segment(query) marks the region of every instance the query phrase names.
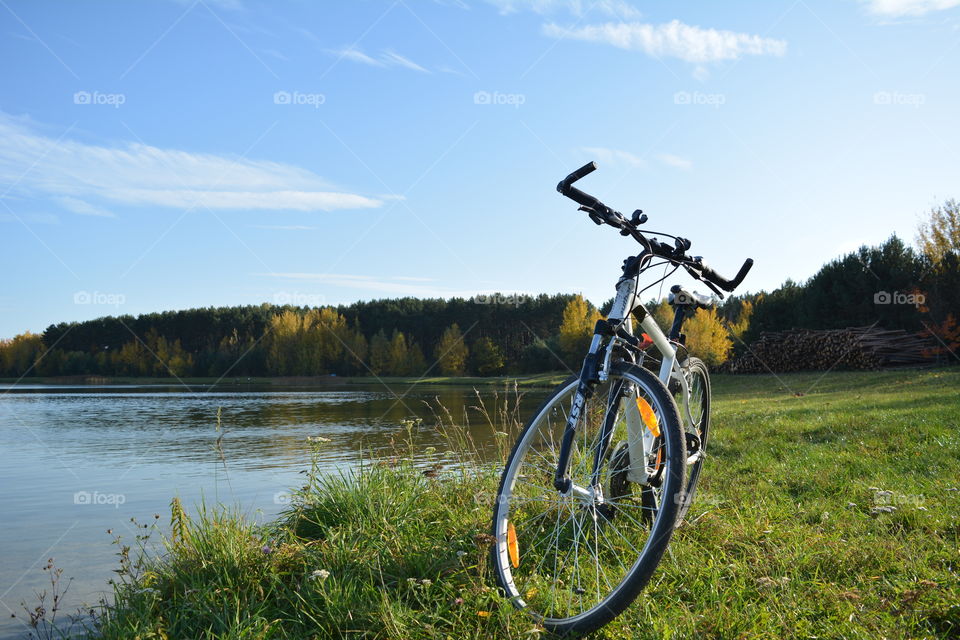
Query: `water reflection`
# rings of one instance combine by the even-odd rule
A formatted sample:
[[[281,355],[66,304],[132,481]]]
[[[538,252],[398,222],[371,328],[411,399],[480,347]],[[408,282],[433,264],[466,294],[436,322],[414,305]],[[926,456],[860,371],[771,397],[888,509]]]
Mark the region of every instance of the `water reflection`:
[[[42,566],[50,556],[74,579],[66,609],[96,600],[116,564],[107,529],[134,534],[129,518],[152,520],[155,513],[167,519],[169,500],[176,494],[188,505],[204,500],[233,503],[258,520],[267,520],[284,506],[277,496],[302,483],[302,471],[308,466],[311,448],[306,437],[319,436],[327,439],[320,448],[321,463],[330,471],[348,469],[364,455],[376,457],[391,455],[397,443],[411,437],[415,453],[425,460],[431,446],[442,458],[447,442],[438,429],[437,415],[469,437],[485,457],[495,458],[497,425],[492,426],[477,408],[482,400],[491,416],[503,412],[504,394],[484,390],[479,399],[472,388],[444,386],[388,389],[382,386],[311,389],[266,387],[206,390],[134,386],[117,387],[21,387],[0,390],[0,510],[4,515],[0,538],[5,553],[0,554],[0,612],[0,640],[24,636],[23,624],[9,617],[23,601],[35,604],[34,591],[45,587]],[[531,391],[518,398],[511,394],[506,404],[521,420],[542,402],[545,391]],[[123,496],[103,504],[77,503],[77,494]],[[409,433],[403,422],[421,419]],[[225,467],[216,446],[220,435]]]

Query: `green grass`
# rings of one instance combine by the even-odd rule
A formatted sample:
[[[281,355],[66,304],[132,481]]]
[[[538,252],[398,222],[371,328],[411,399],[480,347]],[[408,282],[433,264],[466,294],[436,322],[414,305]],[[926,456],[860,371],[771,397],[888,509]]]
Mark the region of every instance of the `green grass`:
[[[869,373],[796,374],[779,376],[716,376],[713,433],[699,496],[648,588],[622,616],[595,635],[602,638],[954,638],[960,636],[960,577],[960,369]],[[432,479],[402,461],[395,465],[371,464],[358,476],[309,481],[285,516],[264,530],[223,510],[213,510],[189,522],[177,517],[186,529],[162,557],[131,575],[117,589],[116,606],[103,611],[98,624],[103,638],[457,638],[537,638],[537,628],[497,596],[485,559],[495,471],[451,473]],[[875,512],[878,506],[896,506],[892,512]]]

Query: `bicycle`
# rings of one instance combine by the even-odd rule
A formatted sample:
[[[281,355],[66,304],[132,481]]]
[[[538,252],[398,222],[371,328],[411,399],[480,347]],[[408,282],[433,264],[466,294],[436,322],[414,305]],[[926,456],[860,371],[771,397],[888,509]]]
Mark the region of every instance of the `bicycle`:
[[[504,468],[494,508],[492,562],[501,592],[517,607],[526,611],[547,630],[560,635],[588,633],[608,623],[635,600],[659,563],[674,530],[691,505],[706,452],[709,426],[710,384],[706,364],[688,353],[682,331],[683,321],[697,308],[710,307],[715,299],[674,286],[668,299],[674,309],[674,320],[667,336],[637,298],[639,277],[653,267],[673,265],[673,270],[649,286],[661,283],[681,267],[720,298],[740,285],[754,262],[748,258],[732,281],[720,276],[699,257],[689,257],[690,240],[665,233],[639,229],[649,218],[638,208],[629,219],[572,185],[598,167],[592,161],[569,175],[556,186],[560,193],[578,203],[594,223],[611,225],[640,244],[643,250],[625,260],[610,313],[598,321],[580,372],[559,385],[521,431]],[[651,347],[659,353],[658,375],[649,370],[657,366]],[[643,331],[638,338],[633,331],[634,319]],[[673,238],[673,246],[657,237]]]

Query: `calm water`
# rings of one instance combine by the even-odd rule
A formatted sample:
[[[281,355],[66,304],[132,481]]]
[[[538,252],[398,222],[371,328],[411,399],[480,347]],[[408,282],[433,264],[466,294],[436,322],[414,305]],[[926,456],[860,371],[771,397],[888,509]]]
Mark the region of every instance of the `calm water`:
[[[202,500],[236,505],[256,521],[268,520],[283,509],[289,488],[300,484],[311,453],[307,436],[330,438],[322,447],[323,463],[332,473],[358,464],[361,451],[388,456],[391,438],[405,433],[399,422],[412,416],[425,418],[414,439],[420,452],[433,445],[442,457],[444,441],[436,432],[430,404],[442,403],[461,424],[468,414],[471,433],[480,445],[492,448],[491,429],[473,407],[478,403],[472,389],[455,387],[386,388],[382,386],[311,389],[242,387],[192,390],[147,386],[76,387],[0,386],[0,609],[0,640],[22,638],[27,633],[21,603],[37,604],[36,592],[50,586],[44,567],[49,557],[73,579],[64,610],[97,602],[117,564],[109,528],[130,540],[136,534],[130,519],[152,522],[156,513],[167,523],[171,497],[178,496],[192,508]],[[226,470],[215,449],[217,408],[221,411]],[[521,402],[524,413],[533,410],[546,392],[527,392]],[[492,406],[492,393],[484,392],[484,400]]]

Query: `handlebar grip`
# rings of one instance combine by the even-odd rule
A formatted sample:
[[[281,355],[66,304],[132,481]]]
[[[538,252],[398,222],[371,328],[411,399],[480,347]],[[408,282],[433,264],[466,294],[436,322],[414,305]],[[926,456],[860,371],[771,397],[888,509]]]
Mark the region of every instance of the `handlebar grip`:
[[[597,169],[597,164],[593,160],[575,171],[571,173],[563,180],[558,185],[557,190],[566,195],[566,192],[573,183],[588,175]]]
[[[731,292],[740,285],[752,266],[754,262],[752,258],[747,258],[734,279],[728,280],[719,275],[708,266],[703,264],[702,271],[703,277],[725,290]]]
[[[735,288],[740,285],[750,270],[754,262],[752,258],[747,258],[739,271],[731,283],[733,288]]]

